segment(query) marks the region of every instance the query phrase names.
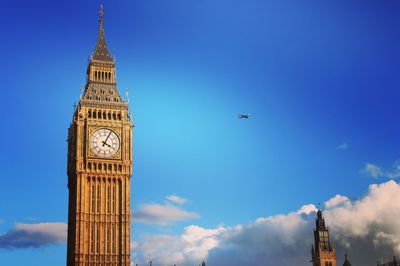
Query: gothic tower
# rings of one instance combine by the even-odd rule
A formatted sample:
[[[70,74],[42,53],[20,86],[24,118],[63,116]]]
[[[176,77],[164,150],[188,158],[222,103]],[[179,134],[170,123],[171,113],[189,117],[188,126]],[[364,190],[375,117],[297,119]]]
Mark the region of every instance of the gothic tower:
[[[100,22],[97,42],[95,50],[91,56],[87,69],[87,79],[85,89],[75,110],[68,132],[68,164],[67,168],[69,196],[68,227],[67,266],[130,266],[130,179],[132,172],[132,123],[127,103],[121,98],[116,87],[115,70],[115,62],[108,50],[105,40],[103,24],[103,10],[100,6]]]
[[[314,244],[311,251],[312,259],[311,261],[313,266],[336,266],[336,255],[334,246],[332,242],[330,242],[329,236],[329,232],[325,224],[324,218],[323,218],[321,210],[318,210],[317,215],[316,224],[316,228],[314,231]]]

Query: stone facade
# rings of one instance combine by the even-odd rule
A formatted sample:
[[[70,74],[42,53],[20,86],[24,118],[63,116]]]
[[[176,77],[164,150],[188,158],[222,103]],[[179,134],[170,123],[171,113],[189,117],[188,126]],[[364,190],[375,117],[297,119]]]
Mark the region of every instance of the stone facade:
[[[68,131],[68,164],[67,168],[69,193],[67,266],[130,266],[130,178],[132,174],[132,130],[133,126],[127,103],[120,96],[116,85],[115,72],[115,61],[109,53],[104,37],[103,20],[103,11],[101,7],[99,33],[95,51],[92,55],[87,70],[87,80],[85,90],[77,106]]]

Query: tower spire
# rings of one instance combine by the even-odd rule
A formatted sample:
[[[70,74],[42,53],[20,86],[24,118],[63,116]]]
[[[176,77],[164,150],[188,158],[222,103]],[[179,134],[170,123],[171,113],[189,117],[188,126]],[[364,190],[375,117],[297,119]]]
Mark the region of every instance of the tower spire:
[[[100,5],[99,14],[99,21],[100,31],[104,30],[103,29],[103,21],[104,13],[102,4]]]
[[[343,266],[351,266],[351,264],[349,260],[348,261],[348,257],[347,250],[345,250],[345,260],[343,264]]]
[[[95,50],[93,54],[92,55],[92,60],[111,62],[113,62],[114,61],[109,52],[108,49],[105,39],[104,32],[104,14],[103,7],[104,6],[100,5],[99,14],[99,30],[97,42]]]

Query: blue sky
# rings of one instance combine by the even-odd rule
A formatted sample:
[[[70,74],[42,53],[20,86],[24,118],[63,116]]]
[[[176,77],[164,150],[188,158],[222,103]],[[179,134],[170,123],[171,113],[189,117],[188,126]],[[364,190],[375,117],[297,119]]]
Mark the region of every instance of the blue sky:
[[[343,195],[353,202],[369,196],[371,184],[384,184],[390,178],[397,178],[400,138],[398,100],[400,96],[400,36],[399,19],[400,3],[396,1],[215,1],[152,0],[148,1],[104,1],[106,41],[117,62],[117,82],[121,95],[129,88],[130,104],[134,119],[134,173],[132,179],[132,212],[144,216],[132,225],[134,244],[144,249],[143,241],[152,237],[179,236],[191,225],[207,229],[250,224],[257,219],[295,212],[305,204],[322,204],[338,194]],[[4,243],[4,236],[19,230],[18,224],[65,223],[67,218],[66,138],[74,103],[79,100],[80,87],[84,86],[86,67],[97,38],[99,1],[5,1],[2,6],[3,14],[0,18],[2,40],[0,44],[1,55],[2,103],[0,107],[2,126],[0,136],[2,140],[0,202],[0,260],[8,265],[60,265],[65,262],[66,246],[58,237],[53,243],[26,248],[11,248]],[[237,119],[237,113],[252,113],[250,120]],[[152,252],[135,252],[138,262]],[[312,244],[312,229],[306,243]],[[308,246],[303,255],[308,259]],[[165,197],[177,195],[172,201]]]

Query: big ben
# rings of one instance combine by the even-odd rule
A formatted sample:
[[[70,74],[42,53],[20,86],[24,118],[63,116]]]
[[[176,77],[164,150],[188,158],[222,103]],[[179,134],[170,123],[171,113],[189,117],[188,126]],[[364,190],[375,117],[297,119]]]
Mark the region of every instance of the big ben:
[[[132,172],[132,129],[133,125],[130,117],[128,105],[120,96],[116,85],[115,59],[110,55],[105,39],[103,23],[104,12],[100,6],[99,17],[99,29],[96,47],[90,58],[87,69],[87,79],[85,89],[75,110],[68,132],[68,164],[67,168],[69,196],[68,223],[67,266],[130,266],[130,180]]]

